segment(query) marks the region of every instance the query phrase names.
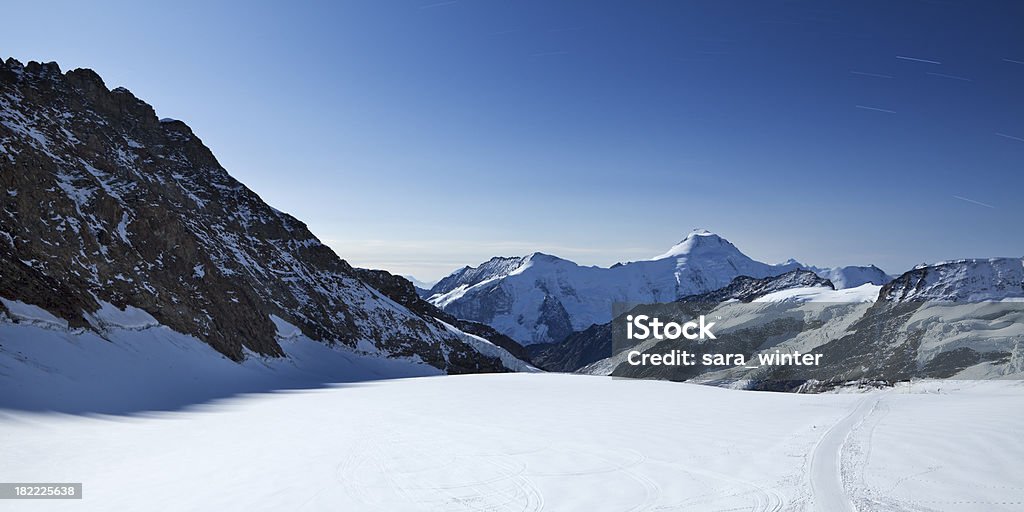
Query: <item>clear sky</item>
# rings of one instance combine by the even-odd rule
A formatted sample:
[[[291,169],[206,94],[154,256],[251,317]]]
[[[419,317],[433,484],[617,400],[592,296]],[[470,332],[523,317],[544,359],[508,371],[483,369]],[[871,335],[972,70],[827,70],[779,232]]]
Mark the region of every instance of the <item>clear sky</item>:
[[[251,3],[206,2],[70,3],[10,2],[3,7],[0,55],[96,69],[110,87],[124,86],[155,107],[159,116],[185,120],[230,172],[274,206],[304,220],[318,237],[352,263],[430,279],[495,255],[519,255],[538,250],[599,266],[657,255],[698,226],[720,233],[753,258],[775,263],[790,258],[821,266],[875,263],[894,274],[918,263],[961,257],[1024,256],[1024,1],[889,0],[870,2],[788,1],[630,1],[366,0],[362,1]]]

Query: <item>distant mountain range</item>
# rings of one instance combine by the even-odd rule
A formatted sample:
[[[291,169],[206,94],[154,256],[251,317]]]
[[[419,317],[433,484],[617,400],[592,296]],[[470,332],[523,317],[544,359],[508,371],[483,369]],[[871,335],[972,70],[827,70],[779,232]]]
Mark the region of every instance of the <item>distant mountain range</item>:
[[[1024,372],[1020,345],[1024,344],[1024,302],[1024,271],[1024,260],[1016,258],[961,260],[920,266],[893,278],[874,265],[825,268],[804,265],[794,259],[775,266],[752,260],[721,236],[698,229],[664,253],[649,260],[619,264],[608,268],[580,266],[570,261],[538,252],[524,257],[496,257],[476,267],[461,268],[420,294],[433,304],[458,317],[487,324],[525,345],[530,361],[545,370],[677,380],[696,380],[749,388],[786,390],[823,388],[857,379],[888,381],[922,377],[994,378]],[[723,317],[751,318],[723,341],[698,348],[752,356],[771,350],[814,352],[827,356],[822,367],[798,371],[782,368],[644,368],[626,364],[626,354],[613,344],[616,326],[611,315],[615,306],[656,303],[701,304],[701,313]],[[655,353],[675,346],[661,341],[640,347]],[[979,319],[977,302],[993,302]]]
[[[809,267],[793,260],[775,266],[753,260],[724,238],[705,230],[696,230],[664,253],[649,260],[618,264],[609,268],[581,266],[571,261],[541,253],[535,253],[522,257],[496,257],[475,267],[465,267],[440,280],[429,291],[421,293],[432,303],[455,316],[487,324],[525,345],[556,342],[596,324],[609,322],[613,303],[649,303],[674,301],[686,296],[712,291],[726,286],[739,276],[761,278],[779,275],[798,269],[809,270],[829,281],[837,288],[851,288],[867,284],[883,285],[892,278],[875,266],[828,268]]]
[[[755,383],[823,381],[888,376],[1004,375],[1020,366],[1023,316],[1024,262],[1020,259],[961,260],[917,267],[893,278],[873,265],[821,269],[792,260],[776,265],[755,261],[717,234],[698,229],[654,259],[591,268],[548,254],[493,258],[475,267],[464,267],[425,289],[385,271],[354,268],[317,239],[302,222],[272,207],[230,175],[184,122],[157,118],[153,108],[124,88],[108,89],[97,74],[85,68],[62,72],[57,65],[8,60],[0,65],[0,395],[34,406],[78,389],[78,400],[137,389],[146,396],[165,388],[150,375],[164,375],[167,387],[191,382],[198,393],[226,379],[236,383],[272,372],[314,374],[324,381],[445,373],[537,371],[532,361],[549,370],[598,374]],[[725,319],[733,307],[779,304],[788,319],[780,324],[772,314],[735,327],[745,333],[728,349],[748,352],[793,347],[835,355],[833,362],[805,375],[789,375],[770,369],[711,368],[694,373],[644,374],[625,366],[612,346],[614,305],[682,302],[702,303]],[[129,384],[111,378],[111,373],[135,368]],[[837,364],[838,357],[859,363],[854,367]],[[224,368],[244,368],[228,379]]]

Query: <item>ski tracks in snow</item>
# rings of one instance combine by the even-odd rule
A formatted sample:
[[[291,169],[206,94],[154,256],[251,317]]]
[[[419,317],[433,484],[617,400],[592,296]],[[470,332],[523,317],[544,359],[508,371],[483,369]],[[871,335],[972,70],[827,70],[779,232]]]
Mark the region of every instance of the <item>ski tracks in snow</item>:
[[[871,392],[857,403],[851,412],[832,426],[820,439],[813,449],[809,470],[810,487],[816,512],[855,512],[856,509],[851,498],[846,491],[843,478],[842,455],[843,449],[852,432],[870,416],[884,395],[884,392]]]

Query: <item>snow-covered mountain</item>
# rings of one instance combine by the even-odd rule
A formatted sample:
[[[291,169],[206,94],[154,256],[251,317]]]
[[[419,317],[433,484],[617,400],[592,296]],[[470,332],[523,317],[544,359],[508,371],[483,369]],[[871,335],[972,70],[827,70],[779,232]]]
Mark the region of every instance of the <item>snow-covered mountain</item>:
[[[830,281],[836,290],[859,287],[865,284],[869,284],[881,286],[892,280],[892,277],[879,268],[873,265],[867,266],[849,266],[829,268],[811,267],[806,268],[814,272],[821,277]]]
[[[480,336],[462,331],[425,311],[417,313],[368,284],[359,273],[315,237],[301,221],[273,208],[227,173],[200,139],[181,121],[159,119],[153,109],[124,88],[109,89],[95,72],[82,68],[63,73],[55,63],[21,63],[10,59],[0,64],[0,298],[0,322],[28,327],[36,309],[51,315],[46,328],[65,328],[69,341],[86,330],[104,336],[110,312],[136,311],[148,320],[139,325],[110,324],[117,329],[167,329],[193,340],[200,340],[237,363],[251,357],[284,357],[281,329],[338,349],[427,364],[443,372],[456,373],[521,369],[525,364]],[[29,343],[7,327],[0,342],[0,353],[17,361],[18,343]],[[28,361],[43,369],[47,361]]]
[[[581,331],[573,333],[560,342],[529,345],[527,350],[532,360],[548,371],[572,372],[613,355],[612,322],[608,322],[593,325]],[[830,282],[809,271],[797,269],[780,275],[762,278],[753,278],[745,276],[738,276],[728,285],[712,291],[681,297],[680,301],[701,304],[714,304],[730,301],[750,302],[777,292],[788,290],[815,291],[819,293],[835,292]]]
[[[409,275],[404,275],[400,276],[412,283],[418,291],[426,292],[432,287],[436,284],[436,281],[428,282],[417,279],[415,276]]]
[[[467,289],[490,279],[504,277],[523,265],[528,257],[495,257],[475,267],[466,266],[441,279],[430,288],[431,295],[447,294]]]
[[[747,354],[752,360],[756,354],[774,351],[822,354],[822,364],[797,370],[783,367],[734,366],[679,368],[638,367],[626,364],[626,353],[620,352],[582,368],[581,373],[733,383],[758,389],[792,389],[816,382],[815,386],[826,386],[861,379],[892,381],[914,378],[1020,378],[1024,372],[1024,260],[1015,258],[961,260],[920,266],[881,286],[865,284],[857,288],[837,290],[824,286],[802,287],[772,286],[773,292],[750,297],[722,291],[695,297],[720,301],[719,305],[705,313],[719,319],[720,339],[702,348]],[[612,353],[612,324],[589,329],[590,339],[579,339],[581,333],[569,338]],[[541,365],[574,348],[555,346],[534,357]],[[643,351],[664,350],[654,341],[635,347]],[[741,287],[744,278],[738,278],[729,288]],[[784,275],[766,282],[784,280]]]
[[[883,290],[885,300],[906,301],[982,301],[1024,298],[1024,260],[1016,258],[995,258],[991,259],[966,259],[919,266],[905,273],[888,284]]]
[[[557,342],[592,325],[609,322],[613,303],[639,303],[670,302],[689,295],[704,293],[726,287],[737,277],[764,278],[807,267],[793,260],[776,265],[759,262],[748,257],[726,239],[705,230],[696,230],[667,251],[649,260],[618,264],[609,268],[580,266],[574,262],[538,252],[524,257],[496,257],[476,267],[465,267],[439,281],[429,292],[429,301],[458,317],[486,323],[524,344]],[[825,279],[837,278],[841,284],[835,287],[854,287],[866,283],[884,284],[889,278],[880,270],[872,266],[834,269],[812,269]]]

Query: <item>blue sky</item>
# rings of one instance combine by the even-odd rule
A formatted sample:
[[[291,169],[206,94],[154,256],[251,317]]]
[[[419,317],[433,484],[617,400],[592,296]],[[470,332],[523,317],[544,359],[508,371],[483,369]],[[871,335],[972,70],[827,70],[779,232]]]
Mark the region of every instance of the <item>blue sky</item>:
[[[155,107],[159,116],[186,120],[232,174],[273,205],[305,221],[315,234],[352,263],[430,279],[495,255],[515,255],[540,250],[588,264],[604,265],[658,255],[695,227],[717,231],[754,258],[774,263],[792,257],[817,266],[875,263],[893,274],[920,263],[956,257],[1024,256],[1024,30],[1024,2],[915,1],[839,2],[817,1],[455,1],[425,0],[403,2],[373,1],[228,4],[213,2],[14,4],[5,6],[0,55],[96,69],[110,87],[124,86]]]

